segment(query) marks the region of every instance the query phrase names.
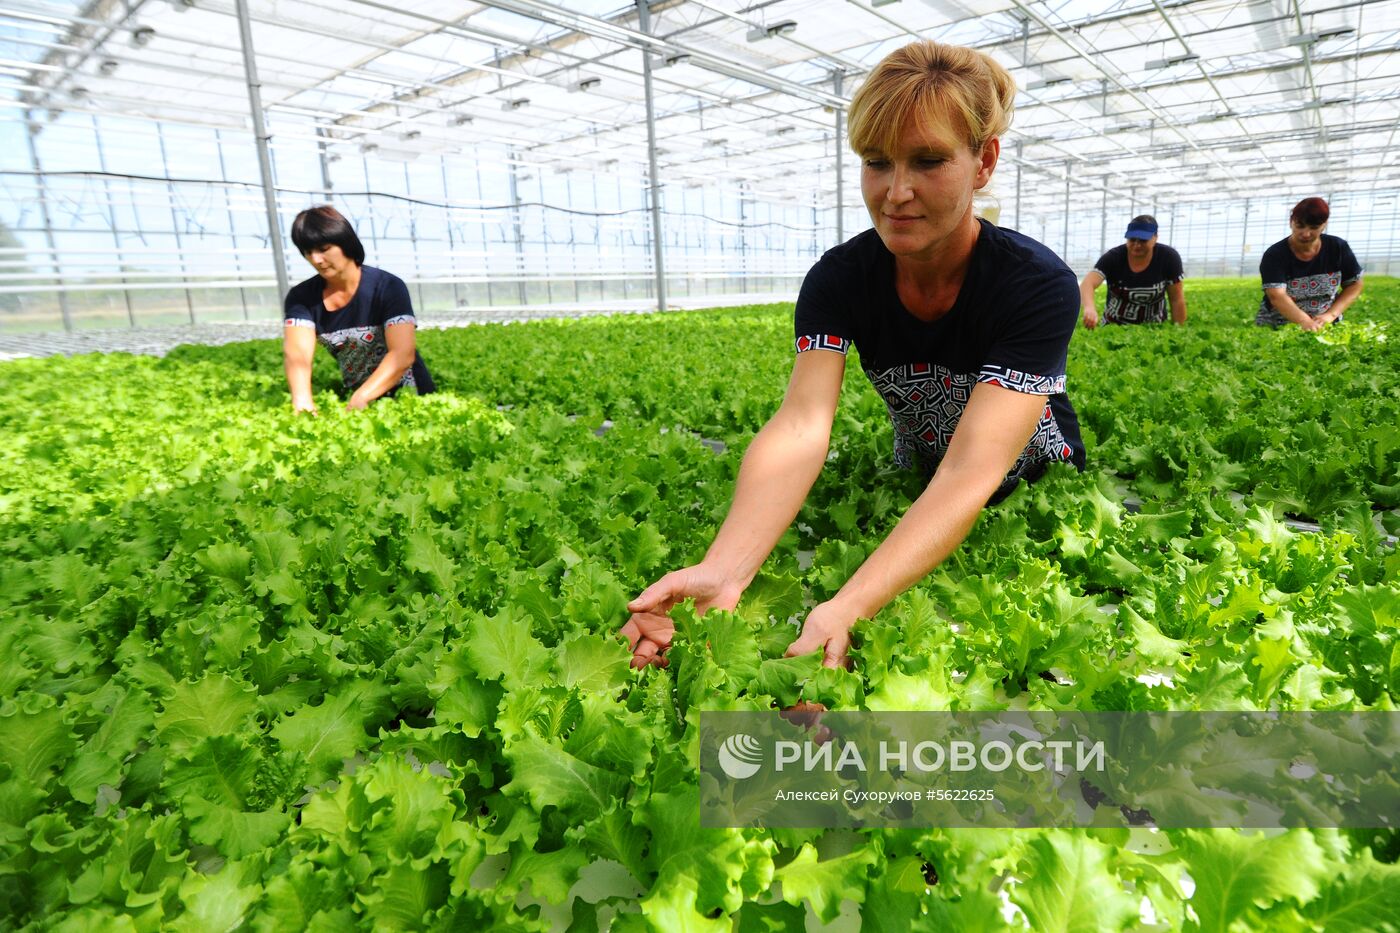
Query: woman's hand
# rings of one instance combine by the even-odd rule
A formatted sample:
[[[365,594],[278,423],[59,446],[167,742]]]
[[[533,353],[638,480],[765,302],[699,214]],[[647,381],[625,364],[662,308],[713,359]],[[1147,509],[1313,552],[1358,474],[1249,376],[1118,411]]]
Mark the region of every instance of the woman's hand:
[[[736,606],[742,593],[742,587],[734,583],[716,569],[702,562],[667,574],[644,591],[626,607],[632,614],[620,630],[633,654],[631,666],[637,669],[649,665],[665,667],[668,662],[665,654],[671,644],[674,633],[674,624],[668,613],[678,603],[686,599],[694,599],[697,614],[702,615],[711,609],[731,610]]]
[[[646,612],[634,612],[619,631],[628,640],[629,648],[634,654],[630,666],[639,669],[648,665],[662,667],[668,666],[669,660],[666,655],[674,636],[674,623],[667,614]]]
[[[1099,324],[1099,316],[1095,308],[1084,307],[1082,316],[1083,324],[1086,328],[1091,330],[1096,328]]]
[[[293,412],[297,414],[302,413],[308,413],[314,416],[319,414],[317,407],[313,399],[310,396],[302,398],[293,397],[292,404]]]
[[[1298,323],[1300,327],[1304,332],[1314,332],[1322,330],[1325,326],[1325,322],[1316,318],[1308,317]]]
[[[872,552],[832,599],[815,607],[807,618],[800,635],[786,650],[789,657],[822,649],[824,666],[836,668],[845,662],[850,643],[849,632],[858,619],[868,619],[942,563],[966,537],[983,508],[1032,438],[1047,403],[1046,396],[1021,392],[988,383],[976,384],[946,453],[929,484],[879,546]]]
[[[847,654],[850,646],[849,632],[857,620],[855,615],[841,608],[835,602],[826,602],[815,607],[806,619],[799,637],[790,644],[785,652],[785,657],[793,657],[807,654],[820,649],[824,651],[823,666],[830,668],[850,667],[850,660]]]
[[[364,410],[373,399],[361,395],[358,391],[352,394],[345,407],[346,411]]]

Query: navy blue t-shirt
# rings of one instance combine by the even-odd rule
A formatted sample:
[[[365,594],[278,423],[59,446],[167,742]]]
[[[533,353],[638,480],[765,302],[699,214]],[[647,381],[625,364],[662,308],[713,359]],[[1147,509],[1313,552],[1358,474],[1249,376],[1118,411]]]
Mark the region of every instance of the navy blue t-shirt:
[[[1050,249],[1021,234],[980,220],[980,232],[964,282],[950,311],[930,323],[909,314],[896,293],[894,257],[872,229],[827,252],[807,275],[799,295],[795,316],[796,351],[829,350],[844,353],[854,342],[865,373],[886,403],[895,431],[894,461],[901,467],[920,466],[930,477],[943,457],[976,383],[982,382],[1049,398],[1032,438],[994,499],[1009,493],[1021,478],[1035,479],[1050,462],[1069,462],[1082,469],[1086,460],[1077,418],[1065,391],[1067,350],[1078,320],[1080,297],[1076,276]]]
[[[1288,296],[1306,313],[1315,318],[1329,310],[1341,288],[1362,278],[1362,268],[1346,240],[1322,233],[1319,252],[1313,259],[1305,262],[1294,255],[1286,238],[1270,246],[1261,257],[1260,270],[1263,288],[1285,288]],[[1272,306],[1266,291],[1255,319],[1256,324],[1278,326],[1290,322]]]
[[[373,373],[388,352],[385,329],[389,325],[404,323],[416,324],[408,288],[399,277],[368,265],[361,267],[361,281],[348,305],[335,311],[327,310],[322,299],[326,281],[317,274],[290,289],[285,302],[284,325],[314,328],[318,341],[329,350],[339,365],[346,387],[353,392]],[[420,356],[415,352],[415,361],[392,392],[404,387],[414,387],[420,395],[435,391],[434,383]]]
[[[1121,244],[1109,249],[1095,264],[1094,269],[1107,283],[1107,294],[1104,315],[1105,323],[1125,324],[1160,323],[1168,319],[1167,291],[1171,285],[1183,281],[1184,273],[1181,257],[1173,247],[1158,243],[1154,246],[1151,260],[1143,271],[1135,272],[1131,269],[1126,244]]]

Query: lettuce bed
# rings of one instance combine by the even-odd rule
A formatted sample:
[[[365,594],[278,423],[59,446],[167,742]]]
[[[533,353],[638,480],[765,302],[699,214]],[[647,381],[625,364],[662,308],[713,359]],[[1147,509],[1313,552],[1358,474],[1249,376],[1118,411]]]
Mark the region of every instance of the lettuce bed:
[[[879,400],[851,365],[828,465],[807,506],[735,613],[682,619],[670,669],[632,672],[615,633],[627,598],[661,572],[700,556],[724,513],[742,447],[778,402],[790,363],[790,309],[774,307],[423,332],[421,349],[444,392],[343,413],[327,359],[317,361],[320,419],[289,415],[275,342],[184,348],[160,360],[116,354],[0,364],[0,525],[0,927],[66,930],[247,929],[820,929],[1400,929],[1400,841],[1394,831],[717,831],[697,827],[696,723],[699,709],[763,709],[807,699],[844,709],[1392,709],[1400,690],[1400,567],[1392,537],[1400,528],[1400,287],[1375,281],[1346,322],[1319,337],[1252,327],[1253,285],[1189,282],[1190,326],[1080,331],[1072,347],[1069,387],[1090,444],[1090,471],[1059,470],[985,515],[955,557],[859,631],[853,673],[780,658],[804,601],[829,595],[876,544],[919,490],[912,476],[887,471],[890,431]]]

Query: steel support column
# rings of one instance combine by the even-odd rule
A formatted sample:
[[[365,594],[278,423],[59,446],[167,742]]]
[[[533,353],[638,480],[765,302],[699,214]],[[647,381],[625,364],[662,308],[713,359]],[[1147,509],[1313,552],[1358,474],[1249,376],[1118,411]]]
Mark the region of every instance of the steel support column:
[[[39,196],[39,204],[50,261],[57,290],[57,295],[61,316],[65,331],[72,332],[73,324],[66,294],[63,289],[62,274],[54,237],[51,216],[49,211],[45,177],[42,171],[34,140],[36,125],[31,111],[25,111],[26,133],[31,164],[36,180]]]
[[[1014,230],[1023,231],[1023,221],[1021,209],[1022,178],[1024,167],[1022,158],[1023,144],[1019,139],[1016,144],[1016,171],[1015,194],[1015,210],[1016,224]]]
[[[525,275],[524,241],[520,199],[518,185],[518,166],[515,150],[508,152],[508,177],[515,256],[515,270],[517,278],[517,302],[522,306],[528,304]]]
[[[741,279],[741,293],[747,293],[750,287],[749,278],[748,243],[748,203],[745,195],[746,185],[743,181],[738,185],[740,213],[740,225]]]
[[[157,122],[155,126],[159,151],[162,159],[162,167],[165,177],[172,224],[172,233],[175,240],[181,268],[181,277],[186,282],[184,290],[190,324],[196,324],[196,317],[191,290],[188,285],[189,275],[183,248],[183,239],[181,235],[179,214],[177,210],[177,192],[171,180],[172,176],[168,160],[162,122]]]
[[[1101,255],[1108,250],[1106,233],[1107,229],[1107,214],[1109,187],[1107,181],[1107,177],[1105,177],[1102,197],[1100,233],[1100,253]]]
[[[122,291],[130,326],[135,328],[136,322],[129,284],[125,275],[125,264],[118,227],[110,181],[107,175],[107,166],[101,131],[95,115],[90,115],[99,167],[103,175],[103,187],[107,203],[107,211],[122,285]]]
[[[407,205],[409,220],[409,238],[413,254],[414,275],[416,280],[418,296],[418,308],[420,313],[426,313],[427,309],[423,284],[423,275],[420,263],[420,258],[423,252],[417,240],[416,205],[413,196],[412,183],[407,160],[403,164],[404,190],[408,198]]]
[[[577,258],[578,254],[576,238],[575,217],[569,216],[569,249],[571,272],[575,304],[580,303],[581,299],[577,269]],[[565,176],[565,202],[572,208],[575,202],[572,196],[572,182],[573,172],[569,171]]]
[[[1245,201],[1244,218],[1242,234],[1242,241],[1238,274],[1242,277],[1246,275],[1246,255],[1248,248],[1248,243],[1249,217],[1251,205],[1251,199],[1246,197]]]
[[[321,187],[326,196],[326,203],[330,203],[330,159],[330,150],[325,146],[330,137],[324,126],[317,126],[316,131],[316,152],[321,158]]]
[[[844,153],[844,129],[843,124],[844,110],[838,106],[833,108],[835,113],[834,126],[834,150],[836,177],[836,245],[844,242],[844,225],[843,221],[844,185],[843,157]],[[843,91],[843,74],[839,70],[833,73],[835,95],[839,97]]]
[[[480,233],[482,256],[481,262],[487,273],[485,281],[486,303],[487,307],[494,307],[495,303],[493,282],[495,274],[490,258],[491,252],[488,228],[487,222],[478,223],[478,229]],[[481,161],[479,157],[473,160],[476,179],[475,193],[477,197],[481,197],[484,190],[481,169]],[[472,302],[472,289],[469,288],[468,307]]]
[[[331,202],[333,198],[332,184],[330,176],[330,163],[327,145],[328,135],[323,127],[317,126],[316,131],[318,138],[317,145],[323,189],[326,201]]]
[[[661,190],[658,167],[651,54],[650,50],[642,50],[644,92],[647,126],[649,173],[649,195],[652,226],[652,236],[656,299],[658,310],[664,312],[666,308],[665,274],[660,207]],[[649,0],[636,0],[640,33],[651,34]]]
[[[238,225],[229,192],[228,179],[223,147],[222,130],[215,128],[215,148],[218,155],[220,173],[219,177],[224,184],[223,190],[229,224],[230,236],[234,251],[234,258],[238,279],[242,282],[243,272],[243,260],[238,241]],[[240,283],[239,292],[245,322],[249,318],[249,310],[246,290]]]
[[[1068,264],[1070,262],[1069,253],[1070,212],[1071,198],[1071,177],[1072,167],[1068,159],[1065,163],[1065,192],[1063,225],[1062,244],[1063,254],[1061,258]]]
[[[463,306],[460,294],[459,287],[456,258],[456,245],[453,229],[451,209],[452,200],[449,190],[449,182],[445,156],[439,155],[439,161],[445,207],[444,212],[444,219],[448,241],[449,274],[452,280],[452,298],[454,310]]]
[[[269,237],[272,248],[278,287],[277,304],[279,308],[289,289],[288,274],[276,199],[269,145],[270,137],[266,128],[261,100],[260,83],[256,69],[250,17],[247,0],[235,0],[251,112],[256,140],[260,171],[269,225]]]

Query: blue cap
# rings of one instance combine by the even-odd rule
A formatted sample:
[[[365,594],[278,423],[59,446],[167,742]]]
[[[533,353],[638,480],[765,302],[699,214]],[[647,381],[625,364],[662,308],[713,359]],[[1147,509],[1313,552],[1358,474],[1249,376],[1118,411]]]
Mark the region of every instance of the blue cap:
[[[1125,238],[1148,240],[1157,234],[1158,230],[1158,226],[1154,223],[1138,221],[1134,221],[1129,224],[1125,233]]]

